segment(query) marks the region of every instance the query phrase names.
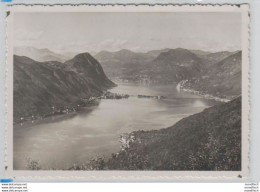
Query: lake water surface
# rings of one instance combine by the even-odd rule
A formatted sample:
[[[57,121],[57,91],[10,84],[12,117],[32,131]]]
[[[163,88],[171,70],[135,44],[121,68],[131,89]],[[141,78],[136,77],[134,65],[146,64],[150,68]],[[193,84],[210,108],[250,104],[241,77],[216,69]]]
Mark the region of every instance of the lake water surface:
[[[74,164],[81,164],[96,156],[105,156],[107,159],[113,153],[120,152],[120,147],[119,138],[121,134],[139,130],[151,130],[165,128],[171,126],[181,119],[190,115],[200,112],[204,109],[217,103],[216,102],[207,100],[194,95],[177,91],[176,85],[154,86],[143,86],[131,84],[121,84],[109,91],[116,93],[128,94],[133,96],[127,99],[115,100],[101,100],[99,105],[83,108],[79,113],[52,117],[36,122],[28,122],[21,125],[19,124],[14,126],[14,169],[26,169],[27,164],[26,159],[29,158],[34,160],[38,160],[43,169],[67,169]],[[155,96],[158,95],[167,97],[166,99],[136,98],[138,94]]]

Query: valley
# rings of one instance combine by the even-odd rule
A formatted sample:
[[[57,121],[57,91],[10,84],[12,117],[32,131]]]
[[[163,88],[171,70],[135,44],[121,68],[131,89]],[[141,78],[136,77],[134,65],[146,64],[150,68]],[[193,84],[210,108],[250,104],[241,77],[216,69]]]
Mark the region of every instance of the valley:
[[[241,170],[241,162],[241,51],[229,52],[218,52],[214,53],[196,50],[189,50],[180,48],[174,49],[166,49],[149,51],[145,53],[138,53],[124,49],[117,52],[101,51],[93,56],[87,52],[77,54],[71,58],[56,54],[48,50],[58,58],[48,56],[47,60],[43,59],[47,52],[37,51],[37,58],[33,59],[26,56],[14,55],[14,114],[14,157],[15,169],[20,170],[30,169],[87,170],[198,170]],[[31,167],[36,162],[37,167]]]

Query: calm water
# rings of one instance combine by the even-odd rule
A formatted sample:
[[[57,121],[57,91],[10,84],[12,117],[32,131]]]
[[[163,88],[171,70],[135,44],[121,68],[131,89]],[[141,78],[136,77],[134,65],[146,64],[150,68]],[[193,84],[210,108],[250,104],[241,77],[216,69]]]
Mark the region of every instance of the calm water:
[[[197,113],[210,106],[216,103],[187,93],[179,93],[176,89],[176,85],[158,86],[152,86],[148,87],[128,84],[122,84],[117,87],[110,90],[112,92],[133,95],[143,94],[146,95],[159,95],[168,97],[162,100],[131,97],[129,99],[113,100],[101,100],[98,106],[94,106],[85,108],[79,113],[53,117],[33,123],[29,122],[22,125],[15,125],[14,130],[14,169],[26,169],[26,158],[30,158],[39,162],[44,169],[56,168],[57,169],[66,169],[72,166],[74,163],[81,164],[96,156],[101,156],[110,157],[111,154],[120,151],[119,135],[123,133],[128,133],[137,130],[151,130],[169,127],[181,119],[192,114]]]

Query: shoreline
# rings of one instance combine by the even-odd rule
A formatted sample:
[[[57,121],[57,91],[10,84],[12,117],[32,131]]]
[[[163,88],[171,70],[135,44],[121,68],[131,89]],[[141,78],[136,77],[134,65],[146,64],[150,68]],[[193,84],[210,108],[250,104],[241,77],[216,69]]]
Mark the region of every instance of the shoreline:
[[[99,160],[105,161],[106,162],[112,157],[117,157],[118,154],[123,151],[128,150],[128,149],[134,142],[141,143],[142,141],[138,136],[139,133],[148,132],[146,131],[139,130],[137,131],[132,131],[128,133],[124,133],[120,134],[118,143],[121,149],[122,150],[115,151],[107,156],[104,160],[102,155],[101,157],[97,156],[97,158],[93,157],[93,158],[97,160],[94,160],[84,162],[88,165],[90,162],[95,163],[94,164],[99,162]],[[90,105],[93,107],[83,107],[79,109],[80,110],[73,113],[64,114],[60,115],[55,115],[55,114],[43,119],[43,121],[47,120],[48,118],[52,119],[51,118],[57,119],[53,121],[55,121],[61,119],[66,119],[72,117],[76,114],[85,109],[88,110],[90,110],[88,109],[96,106],[94,105]],[[164,129],[166,129],[176,124],[177,122],[176,123],[168,127],[160,127],[159,129],[151,130],[152,136],[156,136],[158,131],[160,131]],[[64,170],[77,169],[78,169],[78,166],[80,167],[83,165],[79,164],[80,165],[75,164],[78,165],[75,167],[73,167],[72,165],[67,169]],[[107,93],[109,96],[117,93],[112,93],[108,91]],[[138,98],[138,95],[136,95],[134,96]],[[144,95],[140,95],[142,99],[142,96],[146,96]],[[131,98],[134,95],[130,95]],[[188,117],[192,115],[191,113]],[[153,99],[155,99],[153,95]],[[105,93],[103,96],[106,95]],[[99,99],[102,100],[102,98]],[[31,122],[27,123],[30,124],[30,123]],[[45,170],[45,169],[46,168],[42,169]]]
[[[189,93],[202,97],[206,99],[213,100],[220,102],[226,103],[232,100],[232,99],[223,98],[219,97],[209,94],[200,93],[200,92],[193,89],[187,88],[184,87],[184,84],[189,80],[183,80],[178,83],[176,87],[178,91],[181,91]]]
[[[200,151],[201,147],[209,151],[209,155],[205,158],[206,166],[205,164],[206,170],[215,170],[216,168],[220,170],[234,170],[239,169],[240,159],[235,159],[238,154],[239,156],[239,142],[234,145],[233,142],[226,142],[234,139],[234,130],[238,138],[240,132],[239,127],[234,120],[235,119],[239,122],[242,118],[233,112],[235,111],[239,112],[240,109],[241,97],[234,99],[227,103],[223,103],[218,106],[213,106],[207,110],[188,117],[184,121],[183,119],[171,126],[157,130],[143,131],[134,131],[120,136],[121,149],[119,153],[113,154],[109,160],[105,162],[104,168],[108,170],[114,169],[133,170],[141,169],[154,170],[158,169],[169,170],[177,170],[173,167],[164,167],[165,162],[156,157],[157,153],[151,152],[154,146],[164,145],[170,149],[171,153],[166,153],[157,148],[157,152],[168,156],[169,157],[166,162],[173,162],[185,166],[184,170],[194,170],[194,164],[199,169],[201,165],[200,162],[202,156]],[[194,151],[193,146],[187,144],[181,138],[179,142],[186,148],[189,153],[188,158],[184,157],[180,157],[178,150],[174,150],[171,146],[175,146],[174,143],[180,136],[184,137],[182,129],[187,129],[195,133],[185,135],[192,140],[197,147]],[[226,116],[231,116],[230,123],[232,123],[233,127],[231,126],[233,130],[228,132],[229,139],[223,140],[224,137],[218,137],[221,132],[216,132],[215,128],[222,130],[226,130],[219,119],[218,112],[220,111],[226,114],[222,116],[224,120]],[[204,137],[205,144],[198,142],[194,139],[194,135],[198,137],[197,131],[201,130],[201,124],[207,126],[208,137]],[[229,147],[231,152],[234,154],[235,165],[230,161],[226,161],[231,158],[224,153],[217,154],[210,152],[216,147],[219,149]],[[210,118],[212,114],[216,117],[213,121],[216,127],[205,124],[204,118]],[[225,166],[217,167],[215,162],[223,159],[223,155],[225,155]],[[203,120],[199,123],[194,123],[194,118]],[[183,160],[188,160],[188,164],[183,164]],[[176,157],[176,160],[171,161],[171,157]],[[175,139],[169,136],[170,133]],[[191,128],[187,128],[187,123]],[[212,157],[216,161],[211,161]],[[229,124],[225,124],[225,126],[229,126]],[[158,163],[161,167],[157,167]],[[172,163],[168,164],[172,166]]]
[[[127,99],[131,97],[135,97],[140,99],[145,98],[156,99],[160,100],[161,99],[166,99],[166,97],[159,95],[154,96],[148,95],[132,95],[126,94],[114,93],[109,91],[105,91],[102,95],[98,96],[93,96],[87,99],[84,99],[80,98],[78,102],[71,103],[65,106],[61,107],[54,107],[53,105],[51,112],[45,114],[39,115],[40,114],[35,115],[25,116],[18,118],[14,118],[13,125],[15,126],[20,124],[21,125],[25,124],[29,122],[34,123],[48,119],[58,117],[56,118],[74,115],[77,113],[80,113],[81,110],[85,108],[89,108],[89,109],[95,106],[98,106],[102,99],[103,100],[116,100]]]

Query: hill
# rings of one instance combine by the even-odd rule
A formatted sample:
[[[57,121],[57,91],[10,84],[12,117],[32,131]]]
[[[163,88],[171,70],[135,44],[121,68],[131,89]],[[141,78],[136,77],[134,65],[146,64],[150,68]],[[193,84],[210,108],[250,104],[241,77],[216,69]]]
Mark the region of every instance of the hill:
[[[15,121],[21,117],[32,116],[41,116],[49,113],[55,108],[61,108],[78,102],[83,98],[88,98],[92,96],[96,96],[101,95],[104,90],[115,85],[115,84],[106,77],[100,64],[88,53],[83,53],[76,56],[72,59],[64,63],[57,62],[38,62],[27,57],[14,55],[14,119]]]
[[[111,158],[102,166],[102,169],[117,170],[201,170],[219,170],[217,171],[231,170],[236,171],[241,170],[241,96],[229,102],[214,106],[205,110],[200,113],[184,118],[171,127],[164,129],[149,131],[137,131],[130,134],[126,137],[124,139],[122,151],[117,154],[113,154]]]

